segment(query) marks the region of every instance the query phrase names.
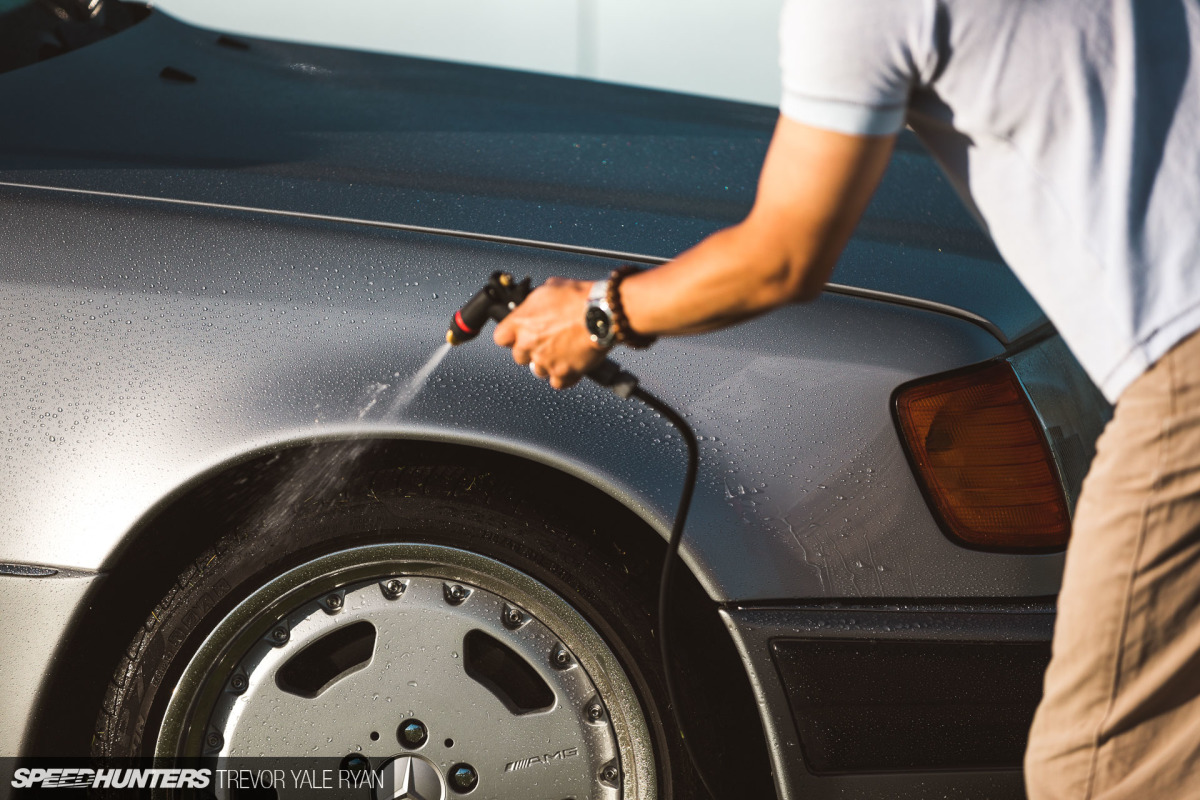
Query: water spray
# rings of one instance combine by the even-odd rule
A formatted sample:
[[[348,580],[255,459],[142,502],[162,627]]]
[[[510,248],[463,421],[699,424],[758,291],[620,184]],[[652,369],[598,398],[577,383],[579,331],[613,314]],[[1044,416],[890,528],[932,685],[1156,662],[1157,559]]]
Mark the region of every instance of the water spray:
[[[587,373],[586,377],[610,389],[623,398],[636,398],[658,413],[678,430],[687,448],[688,458],[683,487],[662,567],[658,597],[659,643],[669,701],[688,755],[696,772],[710,797],[716,798],[688,738],[684,736],[667,638],[667,602],[670,583],[694,489],[698,466],[699,451],[695,434],[682,416],[664,402],[640,387],[637,378],[624,370],[614,360],[606,359]],[[490,276],[488,283],[455,312],[446,335],[447,344],[456,346],[474,339],[491,319],[499,322],[520,305],[533,290],[529,276],[518,282],[508,272],[496,271]]]

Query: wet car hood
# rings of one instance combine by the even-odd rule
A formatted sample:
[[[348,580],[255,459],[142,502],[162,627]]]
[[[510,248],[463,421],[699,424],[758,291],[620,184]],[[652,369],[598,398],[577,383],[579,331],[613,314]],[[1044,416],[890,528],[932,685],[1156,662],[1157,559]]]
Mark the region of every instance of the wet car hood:
[[[0,75],[0,181],[274,209],[441,228],[669,258],[718,228],[741,220],[752,204],[758,173],[777,114],[772,108],[544,75],[411,58],[222,36],[157,13],[130,30],[56,59]],[[1046,321],[918,143],[906,133],[881,187],[832,279],[844,285],[899,294],[951,305],[987,319],[1009,340],[1036,328]]]

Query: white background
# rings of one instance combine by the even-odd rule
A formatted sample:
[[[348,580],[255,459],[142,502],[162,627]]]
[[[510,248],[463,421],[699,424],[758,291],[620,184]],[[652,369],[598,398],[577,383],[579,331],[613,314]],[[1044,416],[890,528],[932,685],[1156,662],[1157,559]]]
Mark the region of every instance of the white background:
[[[777,23],[782,0],[156,0],[155,7],[195,24],[249,35],[497,65],[662,88],[775,105],[779,96]]]

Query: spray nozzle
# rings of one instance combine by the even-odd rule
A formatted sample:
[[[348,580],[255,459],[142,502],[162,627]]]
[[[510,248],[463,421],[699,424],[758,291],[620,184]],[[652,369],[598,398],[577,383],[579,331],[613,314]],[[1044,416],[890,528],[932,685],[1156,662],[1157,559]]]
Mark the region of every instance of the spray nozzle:
[[[501,321],[532,293],[531,279],[527,277],[518,282],[507,272],[497,271],[492,273],[486,285],[474,295],[453,315],[445,340],[452,345],[458,345],[474,339],[489,320]],[[607,358],[587,373],[587,377],[610,389],[623,398],[630,397],[638,385],[638,379],[623,369],[615,362]]]
[[[518,283],[509,272],[497,271],[492,273],[487,284],[467,301],[454,315],[446,335],[446,341],[452,345],[458,345],[474,339],[489,320],[501,321],[532,292],[531,280],[528,276]]]

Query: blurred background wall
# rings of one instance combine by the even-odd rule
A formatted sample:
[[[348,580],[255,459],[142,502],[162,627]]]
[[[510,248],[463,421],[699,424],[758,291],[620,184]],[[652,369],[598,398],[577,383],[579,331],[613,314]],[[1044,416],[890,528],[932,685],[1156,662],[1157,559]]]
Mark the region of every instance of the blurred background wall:
[[[192,23],[248,35],[496,65],[640,85],[776,106],[779,94],[777,26],[781,0],[155,0],[154,6]]]

